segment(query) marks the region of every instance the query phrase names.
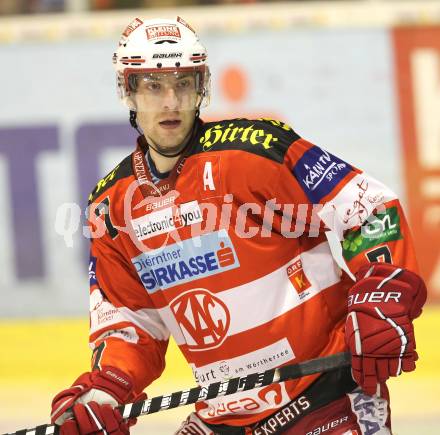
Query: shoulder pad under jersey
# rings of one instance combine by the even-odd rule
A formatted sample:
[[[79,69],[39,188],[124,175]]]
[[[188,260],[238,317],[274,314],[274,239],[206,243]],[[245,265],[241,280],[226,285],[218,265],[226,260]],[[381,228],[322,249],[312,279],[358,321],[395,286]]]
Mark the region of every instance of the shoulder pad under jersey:
[[[203,153],[203,152],[227,150],[240,150],[256,154],[278,162],[282,162],[289,146],[295,141],[300,138],[291,127],[278,120],[267,119],[263,118],[255,120],[251,120],[240,118],[237,119],[225,120],[215,122],[205,123],[201,128],[196,139],[198,143],[197,152]]]
[[[99,181],[93,190],[90,194],[88,200],[89,205],[100,195],[112,186],[116,184],[117,181],[123,178],[129,177],[133,173],[131,164],[132,156],[131,154],[125,158],[111,171],[104,177]]]

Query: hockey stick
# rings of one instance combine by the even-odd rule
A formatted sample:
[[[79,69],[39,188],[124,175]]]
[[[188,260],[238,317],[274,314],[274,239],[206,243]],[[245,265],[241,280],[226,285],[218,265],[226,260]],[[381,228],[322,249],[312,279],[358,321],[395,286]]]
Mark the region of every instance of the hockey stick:
[[[274,383],[280,382],[318,373],[326,372],[340,368],[349,366],[351,360],[350,353],[343,352],[334,355],[318,358],[295,364],[267,370],[263,372],[252,373],[242,377],[237,377],[224,381],[212,383],[206,387],[197,387],[133,403],[119,406],[118,408],[124,418],[132,418],[186,405],[261,387]],[[53,425],[40,425],[35,428],[19,430],[9,435],[57,435],[59,426]]]

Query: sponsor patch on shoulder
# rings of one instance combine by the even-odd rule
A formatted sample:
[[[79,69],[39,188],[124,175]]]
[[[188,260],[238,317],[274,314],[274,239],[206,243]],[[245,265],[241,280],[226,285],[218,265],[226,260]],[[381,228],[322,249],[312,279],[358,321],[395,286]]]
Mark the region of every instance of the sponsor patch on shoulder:
[[[117,324],[117,323],[124,322],[125,320],[117,308],[112,304],[108,301],[99,289],[95,289],[90,295],[90,332],[93,333],[102,328]]]
[[[330,193],[337,185],[352,169],[351,165],[343,161],[337,157],[322,149],[314,145],[301,157],[293,169],[293,173],[308,197],[312,202],[317,203],[324,197]]]
[[[97,258],[93,256],[90,256],[89,267],[89,282],[90,286],[97,285],[98,285],[98,282],[96,276],[96,270]]]
[[[402,239],[402,235],[400,229],[400,219],[397,207],[386,208],[383,213],[376,213],[370,216],[360,229],[348,232],[342,244],[343,251],[343,255],[346,260],[350,260],[361,252],[365,251],[382,243],[392,241],[396,241]]]

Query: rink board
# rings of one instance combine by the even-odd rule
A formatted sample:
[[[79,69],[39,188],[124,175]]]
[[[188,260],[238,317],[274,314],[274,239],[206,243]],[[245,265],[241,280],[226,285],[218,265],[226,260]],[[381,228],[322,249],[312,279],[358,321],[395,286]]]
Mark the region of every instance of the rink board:
[[[86,243],[79,228],[70,247],[55,229],[56,214],[63,202],[76,202],[83,213],[86,199],[94,184],[133,148],[134,134],[128,123],[126,110],[117,102],[111,56],[120,31],[129,18],[119,13],[79,17],[77,23],[61,17],[26,17],[24,23],[0,23],[0,56],[6,65],[32,65],[32,88],[17,97],[17,84],[29,83],[29,68],[1,68],[0,79],[4,84],[2,98],[4,110],[0,110],[0,203],[5,206],[0,214],[1,239],[0,310],[0,336],[2,344],[0,363],[0,433],[46,422],[51,397],[88,367],[87,318],[65,318],[85,314],[88,308]],[[427,279],[431,302],[440,299],[440,210],[439,205],[440,149],[438,139],[440,116],[440,28],[438,23],[438,2],[416,1],[411,14],[406,8],[393,13],[394,6],[370,2],[375,12],[363,10],[361,5],[309,5],[268,5],[271,11],[254,18],[254,8],[241,12],[223,9],[223,15],[211,14],[217,25],[189,12],[181,14],[199,30],[208,49],[213,80],[212,104],[203,114],[205,119],[244,117],[277,117],[291,124],[298,133],[381,180],[401,196],[412,227],[421,266]],[[417,323],[417,343],[421,357],[417,371],[391,382],[395,434],[440,434],[439,309],[430,307]],[[193,385],[192,374],[172,342],[169,350],[165,375],[148,390],[151,396]],[[189,409],[182,408],[141,419],[134,433],[170,434]],[[60,320],[15,320],[11,319],[60,315]],[[241,91],[235,94],[229,86],[232,77],[239,78]],[[109,33],[109,23],[117,16],[119,21]],[[88,68],[82,68],[77,59],[87,59]],[[270,25],[257,28],[263,16]],[[429,14],[426,3],[437,4]],[[379,21],[371,26],[371,15]],[[400,16],[401,21],[392,20],[391,16]]]
[[[431,29],[347,28],[286,28],[280,29],[245,30],[238,37],[235,33],[207,33],[202,35],[209,51],[212,76],[212,104],[201,113],[204,120],[229,119],[235,117],[276,117],[288,123],[302,136],[382,181],[400,196],[413,231],[420,264],[429,288],[431,300],[440,298],[440,254],[436,248],[440,243],[439,207],[440,151],[438,136],[440,117],[438,66],[440,59],[440,26]],[[114,39],[105,38],[93,40],[52,41],[0,45],[0,58],[8,65],[39,65],[32,72],[33,82],[40,84],[17,98],[16,86],[4,86],[2,100],[7,110],[0,110],[0,204],[4,204],[0,217],[1,236],[0,317],[77,316],[87,312],[87,241],[79,222],[70,221],[71,241],[64,229],[61,210],[67,203],[76,204],[78,213],[85,217],[86,199],[98,180],[107,173],[134,148],[135,132],[128,123],[127,111],[117,100],[111,58],[115,43]],[[1,83],[27,83],[30,77],[27,69],[2,68],[0,72]],[[230,88],[231,77],[240,78],[237,86],[242,91],[236,95]],[[271,61],[261,62],[261,53],[269,53],[278,62],[275,69]],[[89,68],[79,68],[77,60],[94,59]]]

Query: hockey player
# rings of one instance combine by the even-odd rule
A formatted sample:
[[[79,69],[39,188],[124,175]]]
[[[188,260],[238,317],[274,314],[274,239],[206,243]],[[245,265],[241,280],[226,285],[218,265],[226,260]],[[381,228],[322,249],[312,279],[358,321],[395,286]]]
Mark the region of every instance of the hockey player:
[[[322,434],[391,434],[389,398],[385,380],[415,368],[416,355],[413,323],[426,300],[426,288],[417,271],[410,234],[396,194],[367,174],[304,139],[281,121],[236,119],[205,123],[199,117],[199,110],[209,102],[210,78],[206,51],[191,27],[180,18],[147,20],[136,18],[125,30],[113,58],[121,100],[129,107],[131,124],[140,131],[136,150],[100,181],[90,196],[91,255],[90,260],[90,344],[93,350],[92,368],[53,399],[51,417],[64,434],[127,434],[133,421],[124,421],[114,406],[139,399],[144,389],[162,374],[169,335],[173,336],[200,385],[348,350],[352,353],[352,367],[201,402],[176,433],[180,434]],[[336,263],[325,231],[331,231],[340,239],[347,272]]]

